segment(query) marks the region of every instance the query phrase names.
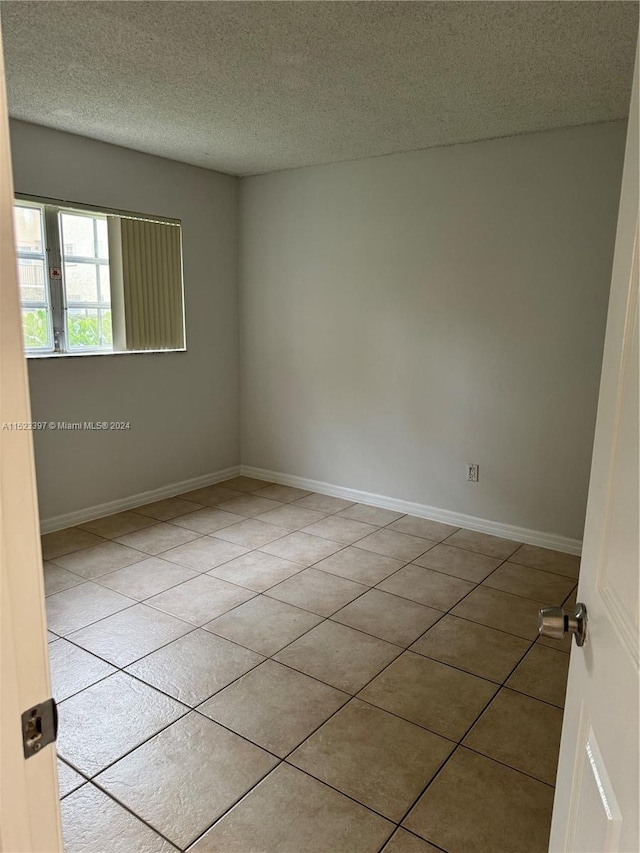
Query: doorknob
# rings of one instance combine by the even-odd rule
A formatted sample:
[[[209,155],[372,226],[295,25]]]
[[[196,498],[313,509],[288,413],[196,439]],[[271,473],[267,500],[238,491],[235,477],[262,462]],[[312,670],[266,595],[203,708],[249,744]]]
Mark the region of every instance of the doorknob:
[[[578,646],[582,646],[585,642],[587,630],[587,610],[585,605],[577,602],[573,614],[568,614],[564,612],[562,607],[544,607],[540,609],[538,616],[538,631],[540,635],[556,639],[563,639],[567,633],[573,634]]]

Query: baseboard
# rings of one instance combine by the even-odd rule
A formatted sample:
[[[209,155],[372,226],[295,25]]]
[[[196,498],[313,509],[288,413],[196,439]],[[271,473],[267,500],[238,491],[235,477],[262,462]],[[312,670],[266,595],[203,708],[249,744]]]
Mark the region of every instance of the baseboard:
[[[501,537],[506,539],[556,550],[566,553],[581,555],[582,541],[561,535],[510,525],[435,507],[330,484],[293,475],[242,465],[241,470],[243,475],[258,479],[299,488],[399,512]]]
[[[46,533],[73,526],[102,517],[218,483],[241,474],[262,480],[291,486],[412,515],[502,537],[507,539],[579,555],[582,547],[581,541],[557,534],[510,525],[431,506],[331,484],[297,476],[248,466],[235,466],[223,470],[108,502],[65,514],[42,519],[40,523],[41,532]]]
[[[40,520],[41,533],[46,533],[66,528],[119,512],[141,506],[156,501],[182,494],[189,491],[215,484],[239,475],[241,470],[239,465],[213,473],[171,484],[152,490],[140,493],[73,512]]]

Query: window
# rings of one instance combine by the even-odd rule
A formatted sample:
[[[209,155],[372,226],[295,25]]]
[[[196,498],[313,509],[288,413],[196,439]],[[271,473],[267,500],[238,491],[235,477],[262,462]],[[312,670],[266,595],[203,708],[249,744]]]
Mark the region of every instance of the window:
[[[179,222],[104,210],[97,210],[34,198],[17,198],[14,207],[16,244],[24,339],[26,354],[35,356],[184,349],[184,320],[182,274],[181,229]]]
[[[44,207],[39,205],[17,204],[15,208],[15,223],[18,263],[18,277],[22,307],[22,314],[25,348],[32,352],[47,352],[53,348],[53,337],[50,298],[46,268],[46,257],[44,231]]]
[[[66,336],[68,350],[113,348],[109,259],[106,216],[76,212],[60,212],[59,219],[62,246],[64,291],[66,298]]]

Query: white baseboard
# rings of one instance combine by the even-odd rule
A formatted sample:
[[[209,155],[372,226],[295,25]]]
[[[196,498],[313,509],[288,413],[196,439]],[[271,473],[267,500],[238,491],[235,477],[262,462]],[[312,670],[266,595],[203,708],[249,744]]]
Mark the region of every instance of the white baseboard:
[[[235,466],[217,472],[183,481],[69,513],[42,519],[40,523],[41,532],[46,533],[73,526],[112,514],[218,483],[241,474],[262,480],[291,486],[428,519],[498,536],[507,539],[548,548],[571,554],[581,554],[582,541],[557,534],[510,525],[435,507],[349,488],[288,474],[247,466]]]
[[[40,524],[41,533],[46,533],[66,528],[119,512],[141,506],[156,501],[182,494],[189,491],[215,484],[239,475],[241,470],[239,465],[213,473],[177,483],[170,484],[159,488],[104,503],[66,514],[41,519]]]
[[[506,539],[556,550],[570,554],[581,555],[582,542],[562,535],[515,526],[421,504],[330,484],[324,482],[268,470],[242,465],[241,470],[243,475],[258,479],[299,488],[399,512],[501,537]]]

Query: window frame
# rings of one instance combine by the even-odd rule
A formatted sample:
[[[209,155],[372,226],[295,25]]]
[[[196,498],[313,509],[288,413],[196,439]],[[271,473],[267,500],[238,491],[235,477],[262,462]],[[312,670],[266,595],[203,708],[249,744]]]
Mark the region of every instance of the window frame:
[[[48,315],[50,348],[23,347],[26,359],[58,358],[112,355],[154,355],[186,352],[186,299],[184,280],[184,257],[181,219],[146,214],[29,194],[14,191],[14,205],[39,207],[43,212],[42,230],[44,238],[45,293],[48,297],[49,310]],[[68,305],[64,280],[64,256],[60,215],[64,213],[83,214],[106,219],[110,216],[142,220],[176,226],[180,228],[181,295],[183,346],[179,348],[132,350],[101,346],[69,348],[67,344],[67,311]],[[106,303],[71,303],[71,307],[95,309],[104,311]],[[103,259],[78,257],[78,262],[93,262],[97,264]],[[60,271],[56,277],[51,274],[54,269]],[[17,255],[25,257],[27,253],[18,253],[16,248]],[[21,298],[21,312],[24,304]]]
[[[105,352],[103,353],[113,353],[113,339],[111,345],[79,346],[71,347],[68,342],[68,319],[70,311],[95,310],[97,318],[98,334],[100,338],[102,326],[102,311],[111,310],[111,291],[109,301],[83,302],[69,299],[65,281],[67,263],[85,264],[93,266],[98,270],[105,266],[110,267],[110,259],[97,256],[67,255],[64,248],[64,225],[62,218],[64,214],[83,216],[92,220],[93,224],[93,239],[94,251],[98,250],[98,237],[96,223],[97,219],[107,221],[108,213],[57,207],[57,225],[61,250],[62,272],[62,297],[64,301],[64,326],[65,354]],[[98,271],[96,279],[97,293],[101,296],[102,274]]]
[[[42,253],[25,251],[20,249],[16,246],[16,255],[18,259],[35,260],[43,261],[43,286],[45,299],[41,301],[35,300],[25,300],[20,295],[20,312],[22,317],[26,311],[44,309],[46,313],[48,346],[42,347],[24,347],[25,352],[34,355],[49,355],[55,351],[55,344],[53,310],[49,271],[49,264],[47,247],[48,243],[46,228],[46,204],[26,199],[16,199],[14,201],[14,207],[33,208],[40,211],[40,235],[42,246]]]

